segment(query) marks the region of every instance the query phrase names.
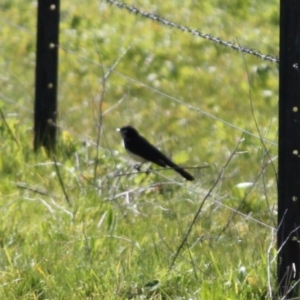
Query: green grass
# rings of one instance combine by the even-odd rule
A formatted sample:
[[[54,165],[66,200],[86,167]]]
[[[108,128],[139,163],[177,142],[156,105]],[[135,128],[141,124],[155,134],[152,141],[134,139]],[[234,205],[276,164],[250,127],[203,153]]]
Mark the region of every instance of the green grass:
[[[0,299],[269,299],[276,286],[276,251],[274,227],[276,223],[276,183],[278,66],[212,43],[121,10],[102,1],[61,1],[59,87],[59,135],[55,162],[41,150],[37,155],[32,152],[35,48],[36,2],[14,0],[1,2],[0,93],[0,107],[5,117],[0,124],[0,207],[1,211],[0,234]],[[274,1],[176,1],[155,2],[143,0],[133,3],[142,10],[152,12],[179,23],[274,56],[278,56],[278,3]],[[184,182],[176,172],[168,171],[136,174],[122,147],[120,137],[115,128],[130,123],[177,162],[190,167],[207,165],[211,168],[189,170],[197,179],[190,183]],[[187,240],[170,271],[173,259],[203,201],[203,206]],[[119,60],[117,65],[106,80],[103,100],[103,75]],[[100,120],[103,125],[97,152],[99,111],[105,112]],[[219,180],[212,192],[206,197],[219,175]],[[253,187],[242,187],[244,182],[253,182]],[[263,144],[259,134],[267,141]]]

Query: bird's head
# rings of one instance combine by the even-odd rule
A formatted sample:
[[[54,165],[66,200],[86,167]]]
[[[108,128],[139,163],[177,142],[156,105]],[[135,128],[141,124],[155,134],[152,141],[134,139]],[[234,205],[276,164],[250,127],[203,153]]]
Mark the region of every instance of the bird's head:
[[[118,130],[116,131],[120,132],[121,136],[124,138],[131,138],[139,135],[137,130],[133,127],[129,125],[125,126],[122,127],[116,129]]]

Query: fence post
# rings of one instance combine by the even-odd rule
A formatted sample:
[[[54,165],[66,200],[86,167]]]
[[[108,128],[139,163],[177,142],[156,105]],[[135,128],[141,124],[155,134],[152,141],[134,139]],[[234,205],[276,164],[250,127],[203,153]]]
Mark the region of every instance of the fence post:
[[[43,146],[50,152],[54,151],[56,140],[56,128],[55,124],[57,116],[57,89],[58,57],[59,29],[59,0],[38,0],[38,11],[37,34],[37,54],[36,61],[35,84],[35,97],[34,120],[34,150],[37,151],[40,146]]]
[[[278,279],[279,293],[287,299],[298,296],[299,292],[300,266],[300,17],[300,1],[290,1],[280,0],[280,46],[279,89],[279,142],[278,175],[278,230],[277,234],[278,248]]]

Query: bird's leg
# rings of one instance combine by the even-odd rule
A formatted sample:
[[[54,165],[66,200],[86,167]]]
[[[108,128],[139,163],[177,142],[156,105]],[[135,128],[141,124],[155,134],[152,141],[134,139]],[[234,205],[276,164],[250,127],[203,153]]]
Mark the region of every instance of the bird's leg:
[[[134,167],[136,170],[140,172],[141,170],[141,166],[144,164],[141,163],[139,164],[135,164]]]
[[[146,175],[150,174],[152,170],[151,166],[150,164],[149,169],[148,167],[145,173],[148,174]]]

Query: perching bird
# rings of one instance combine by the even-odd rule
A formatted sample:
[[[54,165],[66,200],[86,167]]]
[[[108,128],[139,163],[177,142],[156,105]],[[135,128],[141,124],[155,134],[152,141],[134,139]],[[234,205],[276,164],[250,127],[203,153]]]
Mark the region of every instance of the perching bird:
[[[156,164],[162,167],[168,166],[172,168],[187,180],[194,181],[194,177],[182,168],[177,165],[168,158],[159,150],[149,142],[142,136],[141,136],[135,128],[129,125],[116,129],[121,133],[122,139],[123,137],[124,146],[128,154],[135,160],[139,162],[143,163],[148,161]]]

